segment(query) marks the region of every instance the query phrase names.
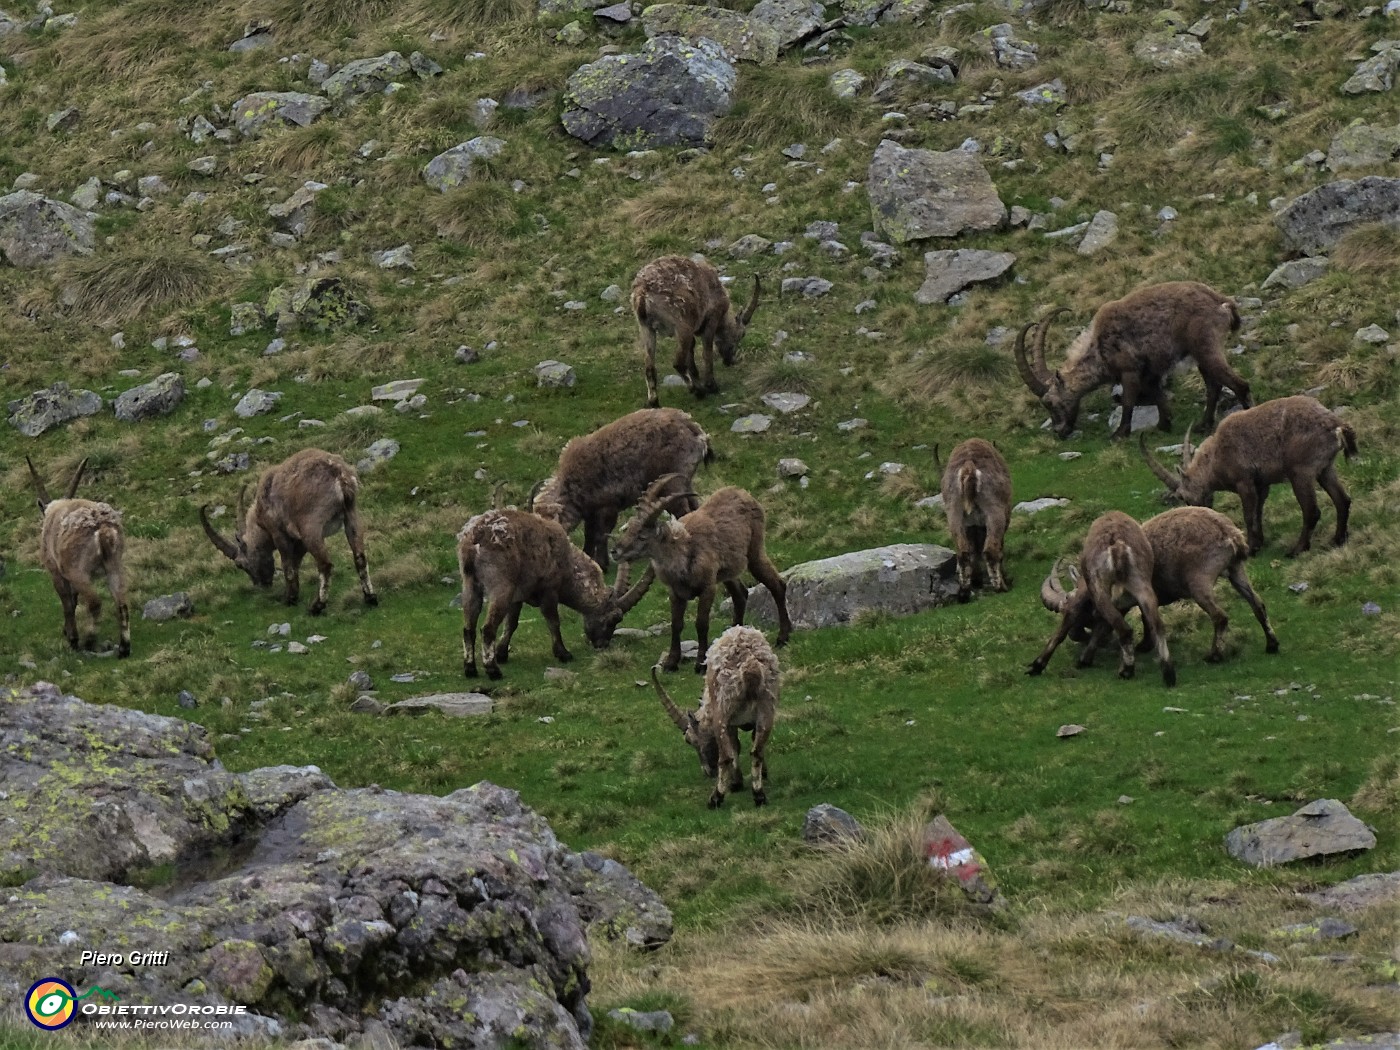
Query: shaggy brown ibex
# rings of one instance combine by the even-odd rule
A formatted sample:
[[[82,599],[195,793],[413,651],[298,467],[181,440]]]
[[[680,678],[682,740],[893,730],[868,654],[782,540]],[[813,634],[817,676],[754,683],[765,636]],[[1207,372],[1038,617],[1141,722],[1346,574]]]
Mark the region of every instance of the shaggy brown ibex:
[[[1267,653],[1276,654],[1280,646],[1268,619],[1266,607],[1252,587],[1245,570],[1249,548],[1244,533],[1224,515],[1205,507],[1182,507],[1166,511],[1141,524],[1154,553],[1153,586],[1159,608],[1189,598],[1208,614],[1214,627],[1213,643],[1205,661],[1213,663],[1224,659],[1224,639],[1229,620],[1214,594],[1215,582],[1226,574],[1233,588],[1247,602],[1264,633]],[[1086,658],[1091,660],[1093,652],[1107,635],[1108,625],[1096,619]],[[1136,651],[1149,652],[1155,643],[1145,624],[1144,636]]]
[[[95,650],[97,627],[102,601],[93,585],[93,576],[104,576],[116,607],[119,627],[118,658],[128,657],[131,648],[129,616],[123,564],[124,538],[121,513],[107,503],[73,498],[88,461],[80,462],[62,499],[52,500],[31,461],[26,459],[43,516],[39,540],[40,562],[49,574],[62,605],[64,616],[63,634],[72,648],[80,648],[75,613],[80,597],[89,613],[90,625],[83,642],[83,649]]]
[[[1211,507],[1216,491],[1233,491],[1240,497],[1250,555],[1263,547],[1263,507],[1271,485],[1288,480],[1302,511],[1304,527],[1288,553],[1289,557],[1310,549],[1312,532],[1320,519],[1314,488],[1320,484],[1333,503],[1338,517],[1332,545],[1339,546],[1347,541],[1350,499],[1337,475],[1334,461],[1339,451],[1349,460],[1358,452],[1354,428],[1314,398],[1300,395],[1270,401],[1226,417],[1214,433],[1194,449],[1188,432],[1181,451],[1182,467],[1174,474],[1166,469],[1141,440],[1141,451],[1153,473],[1166,485],[1170,496],[1190,505]]]
[[[670,590],[671,648],[662,665],[668,672],[678,669],[681,658],[681,641],[687,603],[697,598],[696,626],[698,646],[696,671],[705,672],[711,610],[718,586],[723,585],[733,601],[735,625],[742,625],[748,596],[739,578],[746,569],[773,595],[779,619],[778,647],[786,644],[792,628],[786,605],[786,585],[768,557],[764,545],[765,517],[762,507],[750,494],[733,486],[718,490],[693,511],[670,521],[660,520],[663,511],[684,505],[695,493],[668,493],[675,478],[667,475],[652,484],[639,504],[635,514],[619,535],[616,557],[624,562],[649,558],[656,575]]]
[[[712,809],[721,807],[728,792],[742,789],[742,776],[738,769],[739,729],[751,731],[751,782],[755,807],[765,805],[766,747],[774,722],[780,695],[780,672],[778,662],[760,630],[736,625],[726,630],[709,648],[703,696],[699,709],[693,713],[682,711],[670,698],[658,676],[659,666],[652,667],[652,680],[665,710],[698,755],[703,773],[717,782],[707,804]]]
[[[584,527],[583,549],[606,572],[609,566],[608,541],[621,512],[633,506],[655,479],[669,473],[676,476],[675,492],[687,491],[699,466],[714,459],[707,434],[689,414],[675,408],[639,409],[586,435],[570,439],[561,453],[554,475],[538,486],[528,509],[558,522],[569,532],[582,520]],[[699,499],[692,499],[687,509],[698,507]]]
[[[1154,643],[1165,685],[1174,686],[1177,680],[1152,583],[1154,561],[1152,548],[1139,524],[1123,512],[1110,511],[1096,519],[1087,533],[1079,561],[1079,574],[1074,592],[1066,592],[1058,579],[1059,562],[1043,583],[1040,597],[1047,608],[1062,617],[1057,631],[1029,667],[1027,674],[1040,675],[1060,643],[1073,632],[1081,637],[1091,634],[1095,617],[1108,624],[1118,637],[1120,652],[1119,677],[1133,678],[1135,667],[1133,632],[1121,612],[1136,603]],[[1087,646],[1079,657],[1079,666],[1088,666],[1094,651]]]
[[[342,457],[317,449],[305,449],[263,472],[257,484],[253,504],[244,509],[245,486],[239,495],[235,537],[232,543],[216,531],[209,520],[207,504],[200,508],[201,523],[211,543],[248,575],[255,585],[270,586],[275,578],[274,551],[279,556],[285,579],[285,603],[294,606],[298,601],[300,564],[308,552],[317,564],[319,584],[317,597],[308,610],[317,616],[325,610],[333,567],[324,539],[343,528],[353,557],[366,605],[379,604],[368,575],[363,532],[357,508],[359,481],[356,471]]]
[[[1001,592],[1009,590],[1011,583],[1003,571],[1003,544],[1011,509],[1011,479],[1006,461],[991,443],[979,438],[971,438],[954,447],[943,474],[941,487],[944,509],[957,551],[958,601],[963,602],[970,600],[977,562],[982,561],[992,589]]]
[[[561,636],[558,607],[562,604],[583,614],[587,640],[596,648],[606,648],[623,616],[640,600],[654,577],[650,570],[628,591],[628,566],[620,567],[614,587],[607,587],[601,568],[570,542],[560,524],[517,509],[491,510],[469,520],[458,535],[457,555],[462,585],[463,635],[463,670],[465,677],[476,677],[476,629],[484,601],[490,606],[482,632],[483,661],[488,678],[500,679],[499,664],[509,661],[509,645],[524,604],[539,608],[551,632],[554,657],[563,662],[573,659]],[[497,631],[504,621],[506,627],[498,642]]]
[[[673,333],[679,342],[674,366],[696,398],[719,391],[714,376],[714,352],[717,344],[723,364],[730,367],[758,304],[760,286],[756,275],[750,301],[737,316],[717,271],[709,263],[680,256],[664,256],[644,266],[635,277],[631,291],[631,303],[638,325],[645,361],[648,407],[659,407],[655,360],[657,335]],[[697,336],[703,341],[703,368],[697,369],[694,351]]]
[[[1243,406],[1251,405],[1250,386],[1226,361],[1222,345],[1225,334],[1238,328],[1241,321],[1235,301],[1198,282],[1170,282],[1148,286],[1098,308],[1089,327],[1072,344],[1060,369],[1051,373],[1045,362],[1045,342],[1052,319],[1066,309],[1053,310],[1021,328],[1013,350],[1022,379],[1050,414],[1055,434],[1064,439],[1074,430],[1082,398],[1099,387],[1115,383],[1121,384],[1122,417],[1113,438],[1122,439],[1130,433],[1133,410],[1137,404],[1155,402],[1159,411],[1159,428],[1171,430],[1168,379],[1173,366],[1188,357],[1196,361],[1206,386],[1205,429],[1213,427],[1222,386],[1230,388]],[[1031,328],[1037,329],[1031,358],[1027,357],[1024,339]]]

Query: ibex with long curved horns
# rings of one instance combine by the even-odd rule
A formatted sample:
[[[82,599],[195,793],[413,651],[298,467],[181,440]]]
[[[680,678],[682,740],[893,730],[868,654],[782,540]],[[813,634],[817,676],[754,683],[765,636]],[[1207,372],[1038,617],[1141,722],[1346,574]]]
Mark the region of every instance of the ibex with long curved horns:
[[[640,340],[644,351],[648,407],[659,407],[655,360],[657,334],[674,334],[679,343],[674,366],[697,398],[719,391],[714,376],[714,352],[717,345],[724,364],[730,367],[758,304],[760,288],[756,274],[751,301],[737,315],[713,265],[681,256],[664,256],[644,266],[633,280],[630,301],[639,326]],[[703,341],[703,369],[697,369],[693,354],[697,335]]]
[[[1159,428],[1171,430],[1168,379],[1173,366],[1188,357],[1196,361],[1206,386],[1204,429],[1213,428],[1221,389],[1227,386],[1245,408],[1251,405],[1250,385],[1225,361],[1222,344],[1226,333],[1237,329],[1241,322],[1235,301],[1198,282],[1169,282],[1148,286],[1101,306],[1084,332],[1072,344],[1060,369],[1051,373],[1045,362],[1045,342],[1051,322],[1064,308],[1053,310],[1022,327],[1013,348],[1020,376],[1050,414],[1055,434],[1064,439],[1074,430],[1081,402],[1092,390],[1114,383],[1121,384],[1122,419],[1113,436],[1117,440],[1130,434],[1133,409],[1140,403],[1156,402],[1159,412]],[[1031,355],[1027,356],[1024,337],[1031,328],[1037,329]]]
[[[275,577],[274,552],[279,556],[285,579],[285,604],[294,605],[298,602],[300,564],[308,552],[317,564],[319,584],[317,597],[308,610],[317,616],[325,610],[333,567],[324,539],[343,528],[350,547],[366,604],[373,607],[379,602],[369,578],[364,547],[364,535],[357,508],[359,481],[355,469],[339,456],[317,449],[305,449],[263,472],[257,484],[253,504],[244,508],[245,487],[239,495],[234,541],[224,538],[210,523],[207,504],[200,509],[201,523],[211,543],[248,575],[254,584],[263,587],[271,585]]]
[[[128,657],[131,649],[129,615],[123,566],[124,538],[121,513],[107,503],[73,498],[86,466],[86,458],[79,464],[62,499],[51,500],[31,460],[26,459],[43,516],[39,540],[41,564],[49,573],[64,610],[64,634],[72,649],[80,648],[75,614],[78,601],[81,597],[92,621],[82,647],[95,650],[97,625],[102,604],[91,579],[97,575],[104,576],[117,609],[119,629],[118,658]]]

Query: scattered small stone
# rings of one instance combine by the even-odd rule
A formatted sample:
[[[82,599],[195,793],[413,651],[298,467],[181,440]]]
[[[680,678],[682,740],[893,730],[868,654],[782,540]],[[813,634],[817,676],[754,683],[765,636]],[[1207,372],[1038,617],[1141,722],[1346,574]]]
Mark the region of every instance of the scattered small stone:
[[[809,473],[809,468],[802,460],[795,458],[783,458],[778,461],[777,471],[780,478],[802,477]]]
[[[771,426],[772,418],[766,415],[755,413],[736,419],[730,428],[732,432],[742,434],[755,434],[764,432]]]
[[[1078,724],[1065,724],[1060,726],[1056,733],[1057,737],[1062,738],[1070,737],[1078,735],[1086,731],[1086,727]]]
[[[1377,616],[1383,611],[1380,605],[1372,601],[1368,601],[1362,605],[1361,610],[1362,614],[1366,616]]]
[[[776,392],[763,395],[761,399],[766,406],[783,414],[790,414],[806,407],[811,401],[810,396],[802,393],[784,392]]]
[[[1071,502],[1067,498],[1051,497],[1043,497],[1034,500],[1017,503],[1013,508],[1013,512],[1029,514],[1034,514],[1053,507],[1066,506]]]
[[[358,670],[351,673],[347,679],[348,684],[355,688],[359,693],[368,692],[374,690],[374,683],[372,678],[369,673],[363,670]]]
[[[843,432],[849,432],[868,427],[869,424],[867,419],[857,417],[837,424],[837,429]]]
[[[571,388],[577,383],[577,376],[572,366],[555,360],[547,360],[539,363],[533,368],[537,381],[537,386],[543,388]]]
[[[607,1016],[639,1031],[666,1033],[670,1031],[674,1024],[673,1016],[665,1010],[641,1012],[625,1007],[610,1010]]]
[[[188,710],[194,709],[199,706],[198,700],[193,693],[187,690],[180,690],[177,696],[177,703],[180,708]]]
[[[414,395],[426,380],[420,379],[410,379],[393,381],[389,383],[373,387],[371,392],[372,400],[386,400],[399,401],[404,400]]]
[[[804,820],[802,835],[804,842],[813,845],[822,845],[858,841],[864,837],[864,830],[857,820],[847,812],[831,804],[823,803],[809,809]]]
[[[195,609],[190,596],[185,592],[177,592],[172,594],[151,599],[144,604],[142,612],[143,619],[155,622],[164,622],[178,618],[188,618],[194,615]]]

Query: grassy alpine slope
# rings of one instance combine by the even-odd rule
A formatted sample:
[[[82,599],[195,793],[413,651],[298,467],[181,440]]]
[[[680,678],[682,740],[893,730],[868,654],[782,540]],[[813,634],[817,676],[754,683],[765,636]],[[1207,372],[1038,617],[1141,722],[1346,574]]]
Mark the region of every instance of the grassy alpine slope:
[[[339,783],[443,793],[485,778],[518,789],[570,845],[616,856],[662,893],[679,917],[675,943],[646,959],[599,945],[593,999],[601,1046],[665,1044],[601,1017],[610,1006],[665,1007],[709,1046],[1252,1047],[1292,1028],[1313,1039],[1394,1027],[1395,913],[1371,914],[1339,963],[1270,937],[1276,926],[1314,914],[1291,891],[1400,866],[1396,696],[1400,567],[1396,345],[1356,343],[1357,329],[1398,324],[1400,233],[1361,229],[1336,249],[1329,274],[1293,292],[1258,290],[1283,254],[1269,208],[1333,177],[1299,160],[1356,119],[1386,123],[1390,96],[1345,97],[1337,87],[1394,21],[1350,15],[1297,24],[1302,7],[1258,0],[1236,17],[1199,0],[1175,8],[1187,21],[1215,17],[1203,58],[1182,71],[1157,71],[1132,56],[1154,12],[1111,13],[1060,0],[1015,26],[1041,49],[1034,69],[998,70],[968,37],[1010,16],[989,2],[903,26],[853,31],[830,65],[742,66],[737,103],[703,158],[590,152],[558,126],[563,81],[606,40],[565,47],[525,0],[91,1],[74,27],[0,38],[0,187],[26,172],[61,199],[87,179],[161,174],[174,190],[145,211],[102,208],[96,254],[49,271],[0,269],[0,379],[8,399],[60,380],[111,396],[169,369],[182,372],[190,395],[170,417],[131,425],[102,414],[31,439],[0,431],[1,674],[205,724],[228,767],[316,763]],[[664,640],[624,640],[596,655],[566,612],[573,676],[547,680],[548,637],[537,611],[526,610],[491,717],[468,721],[371,718],[349,712],[348,672],[368,670],[385,701],[461,686],[453,534],[502,481],[513,500],[549,471],[562,443],[644,403],[632,317],[599,295],[660,253],[697,251],[770,289],[719,399],[662,390],[707,427],[720,455],[698,486],[743,485],[764,501],[778,567],[887,542],[948,542],[942,515],[913,506],[939,486],[930,450],[976,434],[995,440],[1011,464],[1016,499],[1063,495],[1070,505],[1014,520],[1006,545],[1014,590],[900,621],[873,616],[848,629],[798,633],[784,652],[785,701],[770,749],[769,807],[705,810],[708,789],[644,679]],[[1210,623],[1193,607],[1166,612],[1181,685],[1165,691],[1150,660],[1132,683],[1114,677],[1111,652],[1083,672],[1063,650],[1040,680],[1022,674],[1055,624],[1036,598],[1041,576],[1104,509],[1157,514],[1160,487],[1131,447],[1106,441],[1107,392],[1090,397],[1083,437],[1059,443],[991,331],[1066,304],[1075,323],[1141,283],[1195,278],[1248,300],[1241,366],[1260,400],[1316,388],[1357,427],[1362,455],[1339,469],[1355,501],[1350,544],[1331,551],[1328,503],[1314,552],[1285,560],[1300,514],[1286,487],[1266,507],[1267,546],[1248,566],[1283,645],[1274,657],[1233,593],[1228,662],[1205,665]],[[952,308],[916,306],[921,250],[871,278],[858,236],[872,223],[862,181],[891,109],[908,112],[904,145],[948,150],[976,137],[1001,197],[1068,227],[1106,208],[1119,214],[1120,236],[1093,260],[1024,228],[943,243],[1016,252],[1015,278]],[[292,609],[253,587],[202,536],[199,504],[232,505],[246,476],[215,474],[212,458],[247,450],[257,470],[311,444],[357,459],[382,436],[401,442],[400,455],[362,478],[370,567],[383,604],[364,609],[342,540],[328,615]],[[87,456],[82,496],[113,501],[126,514],[134,654],[127,662],[70,654],[49,578],[38,568],[28,454],[55,488]],[[446,73],[253,141],[194,144],[180,125],[255,90],[305,90],[306,55],[337,65],[391,49],[427,52]],[[1311,867],[1254,872],[1223,853],[1222,834],[1321,796],[1343,799],[1379,833],[1371,854]],[[294,334],[282,354],[263,355],[273,331],[228,336],[231,303],[259,300],[310,267],[339,276],[374,307],[373,321],[347,335]],[[913,827],[941,808],[992,863],[1012,906],[993,923],[962,918],[908,857]],[[962,50],[959,81],[892,100],[835,100],[824,82],[842,64],[876,80],[887,63],[942,42]],[[474,136],[473,103],[516,89],[545,93],[536,110],[499,110],[490,131],[508,144],[477,181],[440,195],[418,173],[434,154]],[[813,858],[797,836],[805,811],[832,802],[883,831],[852,857]],[[1112,915],[1195,916],[1211,931],[1282,961],[1133,939]],[[266,209],[311,179],[327,183],[296,246],[273,248]],[[814,403],[755,437],[730,434],[730,423],[775,389],[808,392]],[[424,378],[422,410],[346,417],[377,382]],[[141,602],[181,588],[194,597],[197,617],[158,626],[138,619]],[[1021,107],[1012,93],[1059,76],[1070,102],[1061,114]],[[731,262],[722,247],[750,232],[795,244],[786,254]],[[831,259],[801,234],[814,219],[836,221],[851,255]],[[274,413],[239,421],[231,405],[252,386],[284,394]],[[273,22],[275,46],[239,55],[224,48],[254,19]],[[574,389],[538,390],[531,368],[550,357],[576,368]],[[781,299],[770,290],[788,275],[832,280],[824,299]],[[1202,387],[1195,373],[1175,377],[1178,427],[1198,416]],[[325,635],[302,656],[253,646],[283,621],[295,641]],[[409,242],[415,271],[378,270],[369,254]],[[916,115],[920,101],[990,106],[944,122]],[[1074,154],[1046,147],[1045,133],[1072,126],[1088,138]],[[776,480],[784,455],[810,464],[809,487]],[[628,618],[634,627],[667,618],[659,589]],[[152,341],[188,335],[202,354],[186,364]],[[48,132],[46,115],[69,105],[82,114],[73,129]],[[224,267],[207,253],[238,240],[246,265]],[[815,166],[791,165],[780,151],[801,141]],[[219,158],[213,176],[186,168],[202,154]],[[884,461],[905,463],[902,474],[866,479]],[[477,364],[453,360],[461,343],[482,351]],[[1067,721],[1089,727],[1071,741],[1054,737]]]

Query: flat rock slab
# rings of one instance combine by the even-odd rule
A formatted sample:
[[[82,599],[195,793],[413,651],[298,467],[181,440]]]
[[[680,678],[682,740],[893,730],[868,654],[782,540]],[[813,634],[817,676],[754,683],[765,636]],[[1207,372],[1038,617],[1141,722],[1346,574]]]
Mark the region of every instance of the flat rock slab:
[[[995,281],[1005,275],[1016,262],[1016,254],[1007,252],[997,252],[973,249],[960,249],[929,252],[924,255],[926,274],[925,281],[915,294],[916,302],[926,305],[945,303],[950,297],[972,284]]]
[[[113,407],[116,418],[128,422],[133,422],[165,415],[175,410],[183,400],[186,392],[182,377],[177,373],[163,373],[150,382],[125,391],[114,400]]]
[[[274,124],[305,127],[317,120],[332,104],[325,96],[296,92],[256,92],[240,99],[233,104],[233,119],[236,130],[245,138],[255,137]]]
[[[1302,895],[1308,900],[1320,906],[1337,908],[1344,911],[1355,911],[1400,900],[1400,871],[1361,875],[1324,889]]]
[[[77,418],[94,415],[101,410],[103,403],[101,396],[90,390],[71,390],[66,383],[56,382],[49,388],[35,392],[23,398],[8,402],[7,408],[9,421],[20,433],[28,437],[36,437],[50,429]]]
[[[94,251],[96,234],[93,216],[71,205],[28,190],[20,190],[0,197],[0,259],[19,269],[49,267],[70,255],[89,255]]]
[[[151,599],[144,604],[142,611],[142,619],[157,622],[164,622],[174,619],[187,619],[193,616],[195,612],[194,603],[187,592],[177,592],[172,594]]]
[[[867,610],[905,616],[957,601],[956,554],[947,548],[929,544],[897,544],[844,554],[795,566],[782,574],[787,584],[786,605],[795,628],[810,629],[849,624],[858,613]],[[776,607],[767,589],[759,585],[750,590],[747,610],[750,620],[757,624],[776,625]]]
[[[1275,223],[1282,235],[1287,251],[1313,256],[1324,254],[1349,231],[1359,225],[1378,223],[1400,229],[1400,178],[1370,176],[1357,180],[1338,180],[1301,195],[1276,214]]]
[[[1277,287],[1288,289],[1296,289],[1324,276],[1331,269],[1331,261],[1325,257],[1292,260],[1279,265],[1265,280],[1261,287],[1266,290]]]
[[[424,383],[424,379],[414,379],[398,380],[373,387],[371,393],[372,400],[402,401],[412,397]]]
[[[1008,212],[982,162],[975,155],[959,150],[943,152],[904,148],[892,140],[883,140],[875,151],[867,175],[867,192],[871,203],[875,230],[881,237],[898,245],[936,237],[955,237],[962,233],[996,229],[1005,224]]]
[[[1231,856],[1255,867],[1268,867],[1309,858],[1372,849],[1376,844],[1375,835],[1340,802],[1333,799],[1322,799],[1309,803],[1290,816],[1277,818],[1235,828],[1225,838],[1225,845]]]
[[[451,148],[436,156],[422,169],[422,176],[428,185],[444,193],[461,185],[472,178],[477,162],[489,161],[498,155],[507,145],[506,141],[492,136],[479,136]]]
[[[438,711],[450,717],[467,717],[492,713],[494,705],[490,697],[480,692],[434,694],[407,699],[388,706],[383,713],[387,715],[420,715],[430,711]]]
[[[643,11],[643,28],[649,38],[671,33],[696,44],[705,38],[718,43],[736,59],[769,66],[777,60],[781,43],[779,33],[772,25],[736,11],[677,3],[661,3],[648,6]]]

